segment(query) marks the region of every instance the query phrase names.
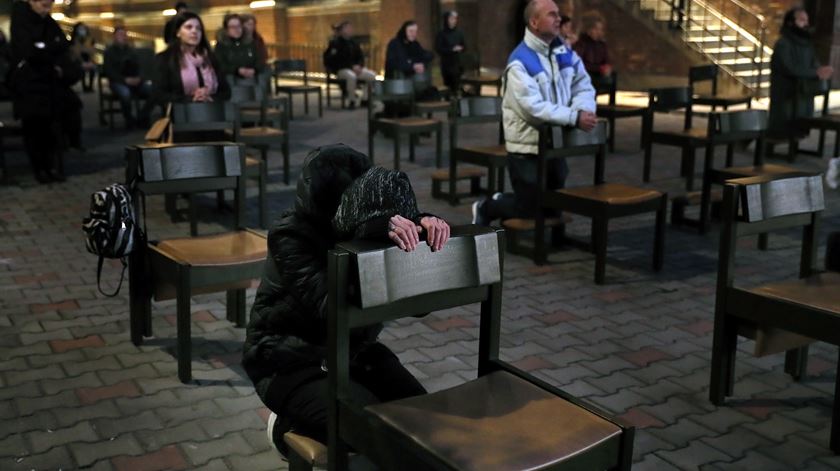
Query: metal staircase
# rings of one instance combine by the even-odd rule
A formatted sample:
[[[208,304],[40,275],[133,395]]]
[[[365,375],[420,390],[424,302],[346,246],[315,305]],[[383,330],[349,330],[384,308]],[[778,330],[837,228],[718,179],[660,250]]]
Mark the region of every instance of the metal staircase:
[[[669,29],[686,44],[719,66],[724,71],[758,96],[767,96],[769,91],[770,60],[773,50],[766,45],[767,22],[765,18],[737,0],[625,0],[662,27]]]

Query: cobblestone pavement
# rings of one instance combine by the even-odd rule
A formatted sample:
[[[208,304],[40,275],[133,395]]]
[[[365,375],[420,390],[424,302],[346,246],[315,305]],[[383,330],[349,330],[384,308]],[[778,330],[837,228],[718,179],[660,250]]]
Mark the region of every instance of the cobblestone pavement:
[[[68,182],[36,186],[20,151],[8,155],[21,184],[0,188],[0,470],[58,469],[147,470],[191,468],[253,470],[286,468],[264,437],[267,414],[238,363],[244,332],[225,321],[224,294],[197,296],[193,299],[194,384],[182,385],[176,378],[174,301],[153,304],[154,337],[138,348],[129,341],[127,289],[110,299],[96,292],[96,258],[85,252],[80,223],[88,209],[90,193],[122,177],[123,147],[141,141],[142,132],[112,132],[95,124],[96,97],[85,94],[87,153],[67,156]],[[839,469],[840,460],[827,449],[837,353],[835,348],[821,343],[812,348],[808,380],[796,383],[783,373],[783,356],[752,358],[748,341],[741,342],[735,396],[726,407],[713,407],[707,399],[718,235],[668,227],[665,270],[655,274],[650,268],[653,217],[630,217],[611,226],[606,286],[593,285],[593,255],[573,248],[551,254],[548,266],[536,267],[527,259],[510,255],[506,260],[502,357],[636,425],[635,469]],[[438,390],[475,377],[477,305],[390,325],[382,336],[427,388]],[[318,145],[339,142],[366,150],[364,111],[325,110],[324,119],[300,118],[291,122],[293,178],[307,152]],[[744,285],[796,276],[799,246],[795,232],[772,236],[769,253],[757,252],[753,241],[744,241],[736,272]],[[433,169],[432,140],[424,139],[415,164],[405,163],[423,208],[456,224],[469,222],[468,204],[453,207],[430,198],[430,175]],[[618,152],[607,157],[607,179],[637,184],[642,180],[638,120],[624,120],[618,124]],[[676,150],[656,146],[652,187],[680,193]],[[151,237],[187,235],[187,223],[172,224],[164,214],[160,197],[147,201]],[[270,204],[274,217],[291,204],[295,187],[282,184],[279,157],[271,163]],[[211,197],[202,200],[200,233],[222,230],[232,217],[215,213]],[[839,193],[829,191],[823,234],[840,228]],[[570,185],[589,182],[592,162],[584,158],[571,161]],[[119,264],[106,265],[104,289],[114,289],[119,278]],[[390,167],[391,142],[377,138],[379,162]],[[476,143],[492,141],[492,124],[465,139]],[[825,162],[801,156],[796,166],[819,171]],[[589,223],[577,217],[568,229],[571,234],[586,235]],[[256,197],[251,193],[248,219],[256,225]],[[660,120],[679,127],[679,116]],[[1,106],[0,116],[9,117],[9,106]],[[748,152],[737,157],[748,163]]]

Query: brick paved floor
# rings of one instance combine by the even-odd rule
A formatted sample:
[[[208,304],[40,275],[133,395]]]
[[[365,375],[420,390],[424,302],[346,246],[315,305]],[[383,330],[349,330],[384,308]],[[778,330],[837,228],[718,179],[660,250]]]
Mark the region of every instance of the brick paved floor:
[[[127,288],[115,299],[101,296],[95,288],[95,257],[85,253],[80,223],[87,212],[90,193],[122,177],[123,147],[141,141],[142,133],[111,132],[96,125],[94,95],[84,95],[86,155],[68,155],[69,181],[44,187],[34,184],[20,151],[8,156],[21,185],[0,187],[0,457],[1,470],[57,469],[136,470],[179,469],[286,469],[263,436],[267,414],[238,363],[244,332],[224,320],[224,295],[196,296],[193,301],[194,384],[184,385],[176,380],[174,301],[153,304],[154,337],[138,348],[128,340]],[[782,371],[782,357],[752,358],[749,342],[741,342],[735,396],[726,407],[712,407],[707,397],[718,232],[700,236],[689,230],[668,227],[666,266],[661,274],[650,271],[653,217],[633,217],[611,225],[606,286],[592,284],[593,255],[571,248],[553,254],[547,266],[537,267],[521,256],[506,259],[502,356],[546,380],[596,404],[636,425],[635,469],[839,469],[840,461],[827,448],[836,361],[836,349],[821,343],[812,348],[809,379],[794,384]],[[381,336],[431,391],[475,377],[477,307],[471,306],[390,325]],[[323,119],[298,119],[291,123],[293,173],[296,177],[305,154],[319,144],[342,142],[366,151],[364,111],[327,110]],[[796,275],[798,244],[794,232],[772,236],[769,253],[760,253],[746,240],[737,267],[738,279],[747,284]],[[639,120],[618,122],[618,152],[607,157],[607,180],[640,183]],[[427,139],[419,149],[417,164],[404,163],[424,210],[442,215],[454,224],[469,222],[469,205],[454,207],[430,199],[431,144]],[[681,188],[674,149],[655,148],[652,186],[678,195]],[[186,223],[171,224],[162,211],[162,199],[152,197],[148,202],[151,237],[187,235]],[[293,202],[294,186],[282,185],[278,158],[271,164],[270,209],[275,216]],[[222,229],[231,217],[213,212],[212,198],[205,198],[200,214],[202,234]],[[829,192],[823,234],[840,228],[839,193]],[[569,184],[585,183],[591,176],[591,161],[574,159]],[[118,263],[106,266],[105,289],[115,289],[119,274]],[[391,143],[377,139],[379,162],[390,167]],[[796,166],[818,171],[825,163],[802,156]],[[588,222],[577,217],[568,231],[585,236]],[[494,129],[490,125],[467,140],[486,143]],[[251,193],[249,219],[256,224],[256,197]],[[668,117],[665,124],[679,126],[679,117]],[[9,117],[9,106],[2,104],[0,117]],[[738,161],[750,161],[745,152]]]

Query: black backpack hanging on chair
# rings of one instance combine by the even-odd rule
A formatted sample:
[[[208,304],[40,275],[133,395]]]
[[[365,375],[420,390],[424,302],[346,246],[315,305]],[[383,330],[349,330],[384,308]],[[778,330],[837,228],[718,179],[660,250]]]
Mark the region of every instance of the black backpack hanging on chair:
[[[115,183],[91,195],[90,215],[83,220],[83,228],[86,238],[86,247],[89,252],[99,256],[97,271],[97,286],[100,292],[106,296],[113,297],[119,293],[124,277],[127,264],[127,256],[135,250],[143,247],[145,237],[136,220],[136,214],[129,189],[123,185]],[[123,267],[119,285],[114,293],[108,294],[102,290],[100,282],[101,274],[105,258],[120,259]]]

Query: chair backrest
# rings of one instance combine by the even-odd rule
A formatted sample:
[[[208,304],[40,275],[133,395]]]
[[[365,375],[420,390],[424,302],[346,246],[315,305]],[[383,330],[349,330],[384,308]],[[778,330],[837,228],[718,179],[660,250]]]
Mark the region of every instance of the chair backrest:
[[[480,70],[480,58],[477,52],[471,51],[465,51],[460,54],[460,63],[461,67],[465,72],[470,73],[478,73]]]
[[[245,158],[244,146],[230,142],[207,142],[209,143],[170,144],[130,146],[126,148],[126,182],[137,181],[137,188],[145,194],[183,194],[198,193],[222,190],[234,190],[236,203],[235,208],[236,225],[240,227],[240,219],[244,211],[245,188],[243,178],[243,173]],[[139,198],[134,198],[136,204]]]
[[[235,111],[235,105],[231,102],[198,102],[194,103],[172,103],[171,117],[173,125],[173,131],[177,142],[179,134],[190,133],[190,137],[194,139],[196,135],[204,133],[208,136],[208,140],[219,140],[220,133],[227,129],[235,129],[239,123]]]
[[[746,110],[715,112],[709,114],[708,123],[708,137],[715,142],[729,142],[749,140],[759,138],[763,134],[767,127],[768,117],[768,112],[765,110],[746,109]]]
[[[411,77],[415,93],[419,94],[432,86],[432,79],[430,70],[426,69],[423,73],[418,73]]]
[[[752,177],[728,180],[725,186],[722,210],[723,227],[719,249],[718,288],[733,285],[734,261],[737,247],[736,238],[796,227],[803,227],[803,237],[800,276],[808,276],[816,267],[817,240],[819,217],[825,207],[821,175],[803,174],[779,177],[770,176]]]
[[[414,83],[412,79],[387,79],[380,81],[379,80],[370,82],[371,97],[376,99],[385,101],[398,100],[413,99],[414,95]]]
[[[594,77],[592,79],[593,86],[596,91],[596,95],[603,95],[605,94],[609,96],[609,104],[615,106],[617,89],[617,71],[612,71],[611,75]]]
[[[607,133],[607,125],[606,121],[599,119],[596,126],[592,131],[588,132],[575,128],[563,126],[542,125],[539,130],[539,141],[538,178],[542,181],[540,175],[544,175],[545,169],[545,160],[560,157],[595,156],[594,175],[594,184],[604,183],[604,170],[606,153]]]
[[[692,111],[692,89],[689,87],[669,87],[667,88],[657,88],[649,90],[649,98],[647,126],[653,127],[653,117],[656,112],[668,112],[685,108],[685,129],[690,129],[692,125],[693,112]]]
[[[504,135],[502,121],[502,101],[501,97],[481,96],[475,97],[463,97],[452,103],[449,116],[450,142],[450,149],[456,149],[458,144],[459,127],[466,125],[485,123],[498,123],[498,144],[504,144]]]
[[[719,68],[719,66],[715,64],[708,64],[706,65],[694,66],[689,68],[689,84],[692,88],[696,82],[712,81],[712,94],[717,94],[717,79]]]
[[[307,71],[307,65],[305,60],[301,59],[279,59],[274,61],[273,66],[275,74],[278,74],[292,72],[301,72],[305,74]]]

